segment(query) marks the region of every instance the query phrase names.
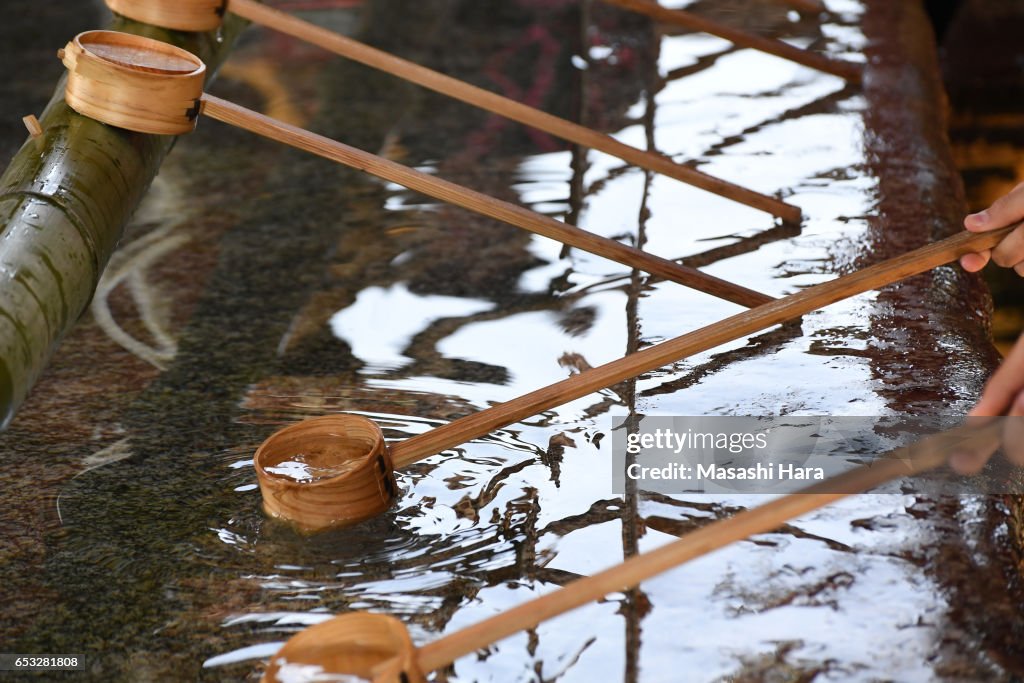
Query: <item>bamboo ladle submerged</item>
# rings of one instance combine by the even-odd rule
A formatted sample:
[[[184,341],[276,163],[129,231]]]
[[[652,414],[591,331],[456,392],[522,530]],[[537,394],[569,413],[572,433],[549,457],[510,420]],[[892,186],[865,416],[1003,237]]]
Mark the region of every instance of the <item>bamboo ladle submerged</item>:
[[[608,259],[702,291],[749,308],[770,301],[771,297],[622,243],[589,232],[526,209],[299,128],[203,93],[205,67],[199,58],[186,51],[152,39],[109,31],[91,31],[80,34],[59,53],[69,72],[65,96],[67,103],[80,113],[109,124],[144,133],[176,135],[193,131],[201,114],[362,171],[438,199]]]
[[[773,531],[788,521],[853,494],[872,489],[894,479],[919,474],[944,464],[952,453],[986,445],[999,438],[1002,420],[973,422],[927,438],[832,479],[705,526],[655,550],[637,555],[614,567],[574,581],[556,590],[416,649],[401,621],[386,615],[357,612],[342,615],[296,633],[271,659],[262,681],[266,683],[297,680],[291,673],[301,668],[325,676],[347,674],[382,683],[418,683],[426,680],[424,674],[450,665],[460,658],[487,647],[509,636],[612,593],[637,586],[646,579],[753,535]]]
[[[641,168],[655,172],[773,215],[795,225],[801,221],[801,210],[776,198],[765,195],[678,163],[666,156],[625,144],[612,137],[403,59],[251,0],[105,0],[112,11],[133,19],[162,27],[187,31],[206,31],[218,28],[226,10],[253,22],[310,43],[336,54],[565,140],[606,153]]]

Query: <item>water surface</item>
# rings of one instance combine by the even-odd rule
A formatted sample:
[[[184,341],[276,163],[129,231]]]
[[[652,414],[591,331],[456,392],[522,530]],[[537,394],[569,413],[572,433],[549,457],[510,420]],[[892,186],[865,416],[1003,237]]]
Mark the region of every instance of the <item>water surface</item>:
[[[86,652],[98,677],[128,680],[256,680],[266,658],[295,631],[349,610],[395,614],[421,644],[762,501],[759,496],[612,495],[608,460],[611,415],[878,415],[901,411],[872,356],[880,315],[877,294],[864,295],[550,410],[397,473],[403,495],[388,513],[356,527],[307,538],[262,515],[251,454],[271,431],[305,417],[345,410],[376,419],[390,441],[404,438],[736,313],[740,307],[484,219],[207,121],[177,146],[127,236],[92,307],[1,444],[6,454],[2,488],[17,495],[1,546],[8,650]],[[520,128],[256,29],[235,52],[213,92],[391,158],[779,297],[822,282],[859,264],[879,188],[866,160],[865,99],[841,80],[702,35],[665,32],[604,5],[510,2],[493,16],[471,3],[398,11],[387,2],[315,12],[310,17],[348,31],[361,23],[367,38],[429,64],[800,206],[807,216],[801,228],[779,225],[771,216]],[[980,508],[949,511],[897,486],[885,493],[858,496],[550,622],[457,663],[447,680],[922,680],[945,676],[952,665],[969,678],[999,673],[957,625],[951,592],[929,567],[926,548],[950,546],[949,518],[981,519]],[[841,58],[864,60],[859,1],[829,0],[830,14],[804,19],[779,3],[760,3],[746,18],[751,27]],[[977,379],[934,378],[954,395],[966,396]],[[691,9],[736,20],[720,3],[692,2]]]

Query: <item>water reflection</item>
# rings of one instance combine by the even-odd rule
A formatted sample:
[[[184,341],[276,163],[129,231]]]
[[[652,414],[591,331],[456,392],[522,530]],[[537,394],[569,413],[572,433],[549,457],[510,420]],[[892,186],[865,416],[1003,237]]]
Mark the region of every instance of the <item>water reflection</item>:
[[[367,373],[396,370],[409,363],[410,359],[403,353],[409,340],[436,321],[458,315],[471,315],[492,309],[493,304],[452,297],[434,296],[417,296],[411,293],[403,282],[386,289],[373,287],[362,290],[354,303],[330,318],[331,329],[337,337],[348,344],[354,355],[366,364],[362,371]]]
[[[111,678],[246,680],[288,635],[338,612],[368,610],[398,615],[421,644],[757,502],[757,497],[668,497],[637,491],[611,496],[607,438],[610,414],[879,414],[891,410],[868,353],[875,296],[857,298],[564,405],[398,472],[401,497],[387,513],[364,524],[308,538],[261,514],[251,453],[271,430],[304,417],[346,410],[374,418],[392,442],[732,314],[739,307],[600,259],[211,126],[182,143],[168,164],[191,172],[172,175],[206,203],[190,220],[178,263],[145,263],[172,314],[175,353],[161,355],[167,371],[118,371],[125,361],[89,323],[63,353],[90,351],[89,364],[72,355],[62,371],[79,382],[49,387],[79,398],[81,415],[56,402],[50,413],[74,423],[73,436],[40,428],[39,452],[56,447],[73,466],[49,488],[60,491],[63,528],[46,538],[46,562],[38,572],[15,551],[8,571],[46,608],[18,626],[17,649],[87,650]],[[369,76],[358,67],[295,57],[294,45],[251,38],[235,58],[290,65],[290,94],[314,127],[422,169],[672,258],[685,258],[719,276],[776,296],[792,293],[856,266],[878,188],[863,159],[864,99],[836,79],[700,35],[660,34],[643,22],[596,4],[583,27],[574,6],[537,14],[503,2],[499,23],[468,2],[443,27],[381,3],[369,18],[368,36],[397,30],[384,44],[472,79],[499,78],[485,85],[533,93],[550,109],[609,129],[615,136],[794,202],[808,214],[802,230],[779,226],[763,214],[596,154],[536,147],[538,140],[458,105]],[[861,496],[548,623],[457,663],[448,680],[660,680],[688,671],[697,680],[833,677],[917,679],[932,675],[927,655],[943,633],[944,598],[903,550],[917,539],[910,496]],[[792,21],[785,8],[767,2],[750,22],[839,56],[860,55],[859,1],[832,0],[825,24]],[[217,85],[234,98],[260,107],[265,97],[250,79]],[[129,330],[140,324],[110,289],[110,315]],[[573,37],[556,59],[538,48],[551,43],[536,27]],[[88,364],[101,367],[104,391],[89,394]],[[181,216],[165,206],[161,219],[170,225]],[[697,1],[693,9],[714,14],[716,4]]]

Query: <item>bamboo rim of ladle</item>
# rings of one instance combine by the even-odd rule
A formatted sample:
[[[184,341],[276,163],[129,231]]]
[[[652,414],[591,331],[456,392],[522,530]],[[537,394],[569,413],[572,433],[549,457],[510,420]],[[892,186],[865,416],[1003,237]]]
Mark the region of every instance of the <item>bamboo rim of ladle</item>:
[[[155,39],[115,31],[96,30],[80,33],[57,53],[68,70],[65,100],[76,112],[125,129],[153,134],[176,135],[191,132],[195,127],[202,95],[206,68],[203,62],[190,52]]]
[[[992,443],[1002,429],[1002,421],[976,418],[948,431],[937,433],[830,479],[706,525],[656,549],[632,557],[615,566],[575,580],[554,591],[528,601],[417,648],[407,634],[394,633],[396,628],[406,628],[392,616],[362,612],[351,612],[310,627],[289,639],[271,659],[261,683],[277,683],[281,660],[318,668],[324,674],[358,674],[377,683],[409,683],[423,680],[422,674],[451,665],[458,659],[612,593],[635,587],[645,580],[756,534],[770,532],[795,518],[852,495],[871,490],[895,479],[920,474],[945,464],[951,454]],[[376,665],[367,659],[378,656]]]
[[[782,200],[708,174],[661,154],[626,144],[608,135],[414,63],[253,0],[223,0],[224,7],[239,17],[319,47],[335,54],[573,143],[611,155],[633,165],[679,181],[775,216],[788,223],[799,224],[802,218],[801,209]],[[196,31],[209,30],[211,0],[106,0],[111,9],[130,18],[164,27]]]
[[[297,679],[288,673],[292,668],[325,676],[333,674],[348,674],[379,683],[423,683],[425,679],[416,662],[416,649],[403,623],[387,614],[351,613],[341,619],[335,618],[303,630],[294,636],[272,657],[261,679],[263,683]]]
[[[183,31],[202,32],[213,30],[221,26],[229,0],[106,0],[106,4],[113,12],[137,21],[165,28]]]
[[[265,511],[271,516],[289,521],[301,531],[312,532],[348,525],[376,516],[388,508],[397,494],[393,465],[380,428],[376,423],[362,416],[346,414],[332,414],[304,420],[276,432],[263,442],[254,454],[254,465]],[[310,468],[306,479],[273,470],[286,462]]]

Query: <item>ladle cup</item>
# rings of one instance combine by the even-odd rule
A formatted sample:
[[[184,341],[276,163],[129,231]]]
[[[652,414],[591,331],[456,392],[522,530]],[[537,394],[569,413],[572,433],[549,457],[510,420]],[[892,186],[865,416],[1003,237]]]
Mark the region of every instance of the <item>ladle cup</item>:
[[[300,530],[311,531],[355,523],[379,514],[390,506],[397,492],[390,455],[379,427],[371,420],[357,415],[335,414],[308,419],[280,430],[264,441],[255,453],[254,463],[265,510],[271,516],[293,521]]]
[[[118,32],[97,30],[81,33],[57,53],[69,71],[64,100],[77,112],[115,126],[160,135],[177,135],[190,132],[195,129],[206,72],[205,64],[192,53],[157,40]]]
[[[294,636],[274,655],[262,678],[263,683],[293,680],[330,680],[331,675],[346,674],[377,683],[424,683],[425,678],[420,670],[416,656],[417,652],[404,625],[398,620],[387,615],[354,612],[321,623],[305,629]]]

